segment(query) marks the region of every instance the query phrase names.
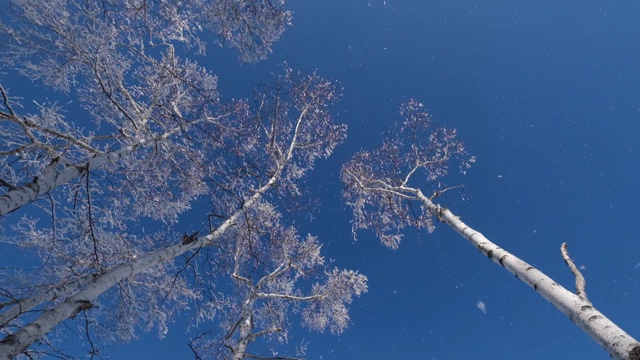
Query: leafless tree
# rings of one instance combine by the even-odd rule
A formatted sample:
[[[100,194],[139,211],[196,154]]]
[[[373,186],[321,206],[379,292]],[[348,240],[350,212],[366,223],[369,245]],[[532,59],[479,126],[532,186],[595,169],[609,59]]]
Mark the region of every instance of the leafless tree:
[[[215,263],[210,267],[213,271],[202,279],[216,279],[216,284],[221,284],[220,277],[227,276],[231,283],[227,293],[212,294],[209,301],[202,306],[198,315],[199,319],[221,319],[221,332],[207,331],[197,335],[190,345],[198,358],[230,358],[237,359],[262,357],[266,354],[248,353],[248,346],[259,338],[285,343],[289,340],[290,313],[300,313],[305,327],[320,331],[329,328],[334,333],[340,333],[347,327],[349,318],[346,305],[352,302],[353,295],[358,296],[367,291],[365,276],[349,270],[327,269],[320,251],[321,246],[317,239],[310,235],[302,239],[292,227],[285,227],[280,224],[280,216],[269,203],[261,203],[245,213],[242,220],[225,234],[226,241],[221,241],[215,252]],[[199,288],[213,288],[211,285]]]
[[[401,111],[402,118],[391,131],[381,146],[373,151],[360,151],[343,167],[342,178],[347,186],[344,196],[354,215],[354,233],[362,229],[369,229],[375,232],[383,244],[393,249],[397,248],[402,238],[402,230],[408,226],[427,229],[433,232],[435,219],[449,225],[492,261],[505,269],[527,284],[566,315],[595,340],[615,359],[640,359],[640,344],[597,310],[586,297],[583,286],[578,285],[578,293],[574,294],[559,285],[542,272],[490,241],[480,233],[463,222],[448,209],[434,202],[435,198],[453,188],[440,186],[438,180],[445,176],[453,162],[457,160],[463,173],[476,159],[468,155],[461,141],[457,139],[455,130],[431,127],[432,119],[420,103],[413,100],[403,104]],[[424,194],[428,185],[434,193],[428,197]],[[569,257],[563,249],[563,256],[570,266]]]
[[[0,112],[0,173],[0,216],[9,213],[55,188],[67,184],[94,169],[112,167],[141,148],[146,148],[146,154],[136,154],[136,161],[127,162],[142,182],[128,188],[132,191],[165,192],[174,185],[164,179],[140,178],[140,165],[151,165],[180,151],[191,152],[190,143],[181,140],[192,125],[217,122],[235,110],[234,106],[221,106],[219,99],[216,77],[194,60],[205,53],[206,37],[213,37],[221,44],[227,44],[237,49],[243,61],[253,62],[264,58],[290,22],[291,12],[284,10],[284,0],[198,1],[152,1],[108,0],[99,1],[61,0],[46,1],[18,0],[4,6],[0,31],[5,41],[2,62],[5,68],[20,72],[32,81],[38,81],[76,101],[84,110],[55,103],[37,103],[33,113],[19,114],[19,104],[0,86],[3,108]],[[184,206],[200,187],[194,186],[192,193],[186,192],[176,201]],[[178,167],[172,173],[177,179],[182,170]],[[54,93],[53,98],[65,98]]]
[[[164,228],[161,235],[133,233],[127,230],[136,220],[125,206],[100,206],[100,217],[92,216],[94,202],[86,201],[82,208],[69,209],[68,224],[54,229],[41,230],[35,221],[25,220],[16,230],[21,232],[23,240],[14,245],[36,249],[47,249],[45,264],[52,273],[51,287],[27,299],[22,298],[10,303],[7,312],[26,303],[43,307],[41,315],[14,331],[0,342],[0,353],[9,358],[22,352],[61,322],[97,305],[97,298],[105,292],[118,290],[123,312],[117,316],[119,337],[129,338],[137,322],[144,318],[164,330],[169,304],[179,305],[197,295],[181,281],[175,280],[176,268],[173,259],[190,251],[218,244],[225,233],[242,219],[247,211],[263,201],[274,201],[298,194],[297,183],[313,165],[317,158],[329,156],[333,150],[345,138],[346,126],[333,123],[328,107],[336,99],[335,86],[314,74],[305,76],[286,69],[284,75],[276,77],[274,84],[258,88],[255,98],[255,109],[248,109],[229,118],[232,131],[222,133],[222,137],[212,136],[204,123],[189,140],[198,144],[199,168],[190,167],[193,176],[204,179],[203,186],[209,197],[212,211],[209,231],[193,241],[185,242],[177,234],[170,245]],[[98,191],[94,194],[89,186],[84,195],[96,197],[104,196],[113,201],[117,197]],[[5,319],[12,321],[7,327],[17,324],[24,311],[13,312]],[[147,169],[162,174],[164,168],[155,166]],[[168,205],[160,211],[179,211]],[[214,124],[213,130],[219,131],[219,124]],[[215,142],[215,146],[207,146],[207,142]],[[41,303],[40,298],[53,302]],[[158,298],[163,291],[165,300]],[[117,194],[120,189],[109,189]]]

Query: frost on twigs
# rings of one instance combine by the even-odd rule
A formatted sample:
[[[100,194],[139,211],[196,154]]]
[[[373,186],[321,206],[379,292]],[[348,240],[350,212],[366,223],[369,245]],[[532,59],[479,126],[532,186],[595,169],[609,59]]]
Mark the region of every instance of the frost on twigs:
[[[106,0],[97,2],[78,0],[54,0],[48,1],[20,0],[3,7],[7,14],[0,22],[0,33],[7,41],[0,62],[37,83],[42,83],[52,90],[69,94],[85,111],[56,104],[36,104],[40,115],[15,113],[12,101],[2,88],[4,110],[1,114],[0,136],[7,140],[0,149],[0,187],[15,190],[10,197],[0,198],[1,214],[8,213],[50,191],[79,177],[77,172],[63,172],[75,166],[86,168],[97,155],[109,156],[120,150],[125,150],[99,165],[105,167],[138,150],[142,150],[116,171],[126,174],[114,188],[127,187],[122,193],[138,192],[137,200],[131,202],[138,214],[173,222],[177,213],[188,209],[187,203],[203,193],[202,179],[183,176],[198,167],[199,144],[186,144],[174,139],[205,122],[215,122],[230,113],[219,101],[216,77],[197,63],[194,57],[203,55],[209,37],[217,37],[240,52],[242,60],[253,62],[264,58],[290,22],[292,13],[284,9],[285,0],[255,0],[221,1],[188,0],[178,3],[162,1]],[[181,197],[171,198],[172,206],[159,206],[159,199],[173,186],[182,187]],[[178,152],[194,154],[190,159],[169,160]],[[165,212],[156,212],[153,208],[170,209]],[[164,167],[162,174],[153,168]]]
[[[206,297],[216,300],[204,307],[200,318],[209,320],[206,325],[221,320],[222,327],[219,332],[208,330],[195,337],[190,346],[196,355],[202,358],[221,356],[215,351],[230,352],[235,359],[250,355],[250,344],[260,338],[285,343],[289,341],[289,331],[292,327],[291,316],[301,312],[303,325],[313,330],[322,331],[328,328],[334,333],[340,333],[348,326],[349,318],[347,308],[354,296],[359,296],[367,291],[366,277],[352,270],[327,269],[320,251],[321,245],[313,235],[299,236],[294,228],[282,226],[280,215],[272,205],[262,202],[247,212],[247,216],[225,235],[225,241],[221,242],[216,258],[217,271],[210,276],[217,278],[227,276],[233,288],[232,292],[212,294]]]
[[[223,46],[228,45],[240,50],[240,59],[245,62],[254,62],[265,59],[271,51],[271,47],[280,37],[285,30],[287,26],[291,25],[292,13],[284,9],[285,0],[246,0],[224,1],[208,1],[202,0],[201,4],[204,19],[219,37],[218,43]]]
[[[306,295],[297,292],[294,281],[324,273],[317,240],[312,236],[300,239],[293,229],[279,226],[275,210],[265,205],[265,201],[279,202],[299,194],[297,184],[319,157],[327,157],[344,138],[345,126],[334,123],[327,109],[335,98],[333,84],[315,75],[301,75],[286,68],[284,76],[276,77],[274,84],[257,89],[255,109],[242,100],[233,104],[223,117],[203,116],[203,121],[180,129],[175,140],[169,144],[158,141],[125,159],[112,169],[89,171],[68,198],[52,196],[52,207],[44,209],[52,222],[26,218],[17,230],[24,237],[2,238],[4,242],[31,249],[41,255],[51,276],[46,281],[55,287],[68,278],[80,281],[75,287],[60,293],[60,297],[89,301],[96,306],[87,313],[100,312],[90,324],[103,340],[127,340],[135,337],[138,329],[158,328],[161,337],[166,334],[172,314],[196,302],[199,320],[211,319],[223,310],[231,299],[211,291],[216,287],[202,279],[219,279],[219,271],[242,283],[253,282],[254,287],[238,287],[269,305],[266,311],[284,306],[289,301],[333,301],[325,309],[335,309],[335,331],[344,327],[346,319],[343,309],[337,305],[347,298],[339,291],[326,293],[336,287],[322,281],[316,290],[308,283]],[[201,233],[193,243],[179,244],[185,226],[171,219],[189,208],[193,199],[203,192],[210,194],[211,210],[200,214],[204,223],[209,215],[209,234]],[[35,305],[47,312],[34,320],[40,330],[9,351],[21,352],[74,313],[56,303],[49,306],[44,298]],[[146,214],[162,221],[163,235],[149,233],[138,221]],[[221,252],[220,256],[207,256],[205,266],[195,266],[199,252],[210,254]],[[286,338],[284,329],[267,327],[262,334],[278,333],[277,339]],[[359,291],[364,287],[365,277],[355,275],[351,277],[360,282]],[[81,281],[87,274],[93,276],[90,287]],[[184,124],[176,111],[176,125]],[[15,332],[23,334],[27,331],[23,326]],[[184,254],[178,265],[173,261]],[[243,265],[236,272],[235,263]]]
[[[257,86],[253,96],[253,106],[240,116],[235,114],[230,117],[228,126],[233,126],[235,133],[227,138],[220,156],[214,159],[208,158],[209,164],[205,167],[213,176],[212,202],[219,213],[227,209],[233,210],[238,204],[237,199],[250,196],[258,189],[274,180],[271,184],[277,191],[264,195],[268,197],[277,196],[283,202],[289,202],[297,199],[302,192],[300,188],[301,179],[308,171],[312,170],[316,160],[330,156],[337,145],[343,142],[346,136],[346,125],[336,123],[330,112],[331,107],[338,97],[335,84],[313,73],[308,75],[297,72],[285,66],[283,73],[275,76],[269,84]]]
[[[460,171],[464,174],[474,161],[474,157],[468,155],[455,129],[433,128],[431,116],[424,110],[423,105],[413,99],[402,105],[400,113],[401,117],[388,133],[381,146],[372,151],[363,150],[355,154],[351,160],[343,166],[341,177],[347,187],[344,193],[344,197],[354,213],[353,228],[354,238],[358,230],[367,229],[374,231],[384,245],[396,250],[401,240],[403,229],[408,226],[426,229],[433,232],[433,217],[417,199],[418,187],[436,188],[440,185],[439,180],[447,174],[451,166],[460,163]]]

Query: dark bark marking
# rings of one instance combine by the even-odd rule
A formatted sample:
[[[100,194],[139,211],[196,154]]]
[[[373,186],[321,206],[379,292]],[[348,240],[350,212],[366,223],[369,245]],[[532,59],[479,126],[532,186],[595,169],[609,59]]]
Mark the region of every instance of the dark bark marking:
[[[593,309],[593,307],[589,305],[585,305],[581,306],[581,311],[585,311],[591,309]]]
[[[198,236],[199,232],[198,230],[190,235],[186,233],[183,236],[181,243],[183,245],[187,245],[193,243],[198,240]]]
[[[503,262],[504,260],[504,259],[509,255],[505,254],[503,255],[499,258],[499,263],[503,268],[504,266]]]
[[[90,301],[86,300],[80,300],[76,301],[76,307],[72,315],[70,316],[73,320],[76,316],[80,311],[87,310],[91,309],[93,306]]]
[[[487,253],[487,256],[491,261],[493,257],[493,250],[489,250]]]
[[[88,171],[89,163],[85,164],[87,165],[77,165],[73,167],[75,167],[79,174],[83,174],[87,169]]]
[[[4,344],[11,345],[15,344],[16,339],[15,334],[10,334],[2,340],[1,339],[0,344]]]

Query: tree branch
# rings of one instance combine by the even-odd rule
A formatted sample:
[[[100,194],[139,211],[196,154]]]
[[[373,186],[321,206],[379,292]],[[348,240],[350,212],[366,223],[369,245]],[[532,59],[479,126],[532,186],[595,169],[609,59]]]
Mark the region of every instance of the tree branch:
[[[286,295],[282,294],[264,293],[257,293],[256,296],[260,298],[275,298],[288,300],[295,301],[307,301],[318,300],[324,298],[324,295],[315,295],[300,297],[301,296]]]
[[[586,283],[584,277],[575,265],[573,261],[569,256],[568,251],[568,246],[566,242],[563,242],[560,249],[563,258],[573,274],[575,275],[576,279],[576,294],[585,300],[589,301],[585,289]]]
[[[279,328],[275,327],[274,328],[262,330],[257,332],[250,335],[249,339],[252,341],[259,337],[270,333],[281,332],[283,328]]]

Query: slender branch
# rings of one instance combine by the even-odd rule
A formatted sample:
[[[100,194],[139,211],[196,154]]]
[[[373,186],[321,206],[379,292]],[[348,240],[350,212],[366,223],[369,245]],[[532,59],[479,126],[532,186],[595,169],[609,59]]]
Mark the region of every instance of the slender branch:
[[[6,108],[14,118],[16,115],[10,104],[8,95],[7,94],[4,88],[0,84],[0,92],[2,95],[4,104]]]
[[[264,335],[271,333],[281,332],[284,329],[275,327],[274,328],[262,330],[255,333],[251,334],[249,338],[250,340],[248,341],[253,341],[257,338]]]
[[[301,360],[300,358],[288,357],[283,356],[269,357],[262,357],[246,353],[245,352],[244,357],[253,359],[268,360]]]
[[[382,183],[385,187],[369,187],[364,185],[361,181],[359,177],[348,171],[344,171],[347,173],[357,182],[359,188],[365,191],[378,192],[385,192],[404,198],[414,200],[416,199],[416,197],[407,195],[399,191],[406,190],[415,193],[412,188],[408,188],[404,185],[397,187],[391,187],[385,183],[381,181],[373,179],[369,181],[373,182],[377,182]]]
[[[315,295],[302,297],[298,296],[280,294],[266,293],[257,293],[256,296],[260,298],[275,298],[296,301],[308,301],[317,300],[321,299],[325,297],[324,295]]]
[[[94,154],[103,154],[104,152],[98,149],[93,147],[89,144],[75,138],[75,137],[67,135],[56,130],[45,127],[25,119],[26,120],[21,120],[27,127],[36,129],[49,134],[65,140],[82,148]]]
[[[428,199],[433,200],[439,196],[447,192],[448,191],[459,188],[464,187],[464,185],[457,185],[455,186],[447,187],[441,190],[438,190],[434,191],[433,195]]]
[[[90,358],[92,360],[93,360],[95,356],[99,354],[99,350],[96,347],[91,337],[90,332],[90,322],[85,309],[84,313],[85,329],[85,335],[89,343],[90,347],[90,352],[89,350]]]
[[[563,242],[560,249],[563,258],[565,262],[569,267],[571,271],[576,277],[576,294],[585,300],[589,301],[585,290],[586,284],[585,280],[583,276],[579,270],[575,265],[573,261],[569,256],[568,251],[568,246],[566,242]]]
[[[90,172],[86,170],[86,190],[87,204],[88,208],[87,210],[88,218],[89,234],[91,238],[93,247],[93,255],[95,263],[96,268],[98,269],[101,267],[100,262],[98,244],[98,240],[95,233],[95,222],[93,216],[93,208],[91,195],[90,180]]]
[[[269,280],[277,277],[289,269],[290,269],[292,264],[291,259],[288,259],[288,261],[286,261],[281,264],[273,271],[268,275],[261,278],[257,284],[255,288],[258,290]]]

